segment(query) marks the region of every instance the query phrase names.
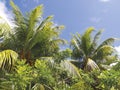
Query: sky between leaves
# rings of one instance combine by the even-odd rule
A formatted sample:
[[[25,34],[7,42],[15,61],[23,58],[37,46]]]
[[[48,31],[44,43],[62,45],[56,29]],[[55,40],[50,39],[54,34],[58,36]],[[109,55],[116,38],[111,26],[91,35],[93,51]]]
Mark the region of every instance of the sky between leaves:
[[[23,13],[27,12],[39,5],[42,4],[44,5],[44,14],[43,16],[44,18],[50,15],[54,15],[54,22],[59,25],[65,25],[65,30],[62,31],[61,37],[70,41],[71,37],[71,34],[75,34],[77,32],[82,33],[86,30],[85,29],[91,26],[95,27],[96,31],[102,29],[104,29],[104,31],[101,39],[103,40],[107,38],[112,37],[120,38],[120,33],[119,29],[120,23],[120,0],[13,0],[20,8]],[[14,26],[10,19],[13,17],[9,3],[10,0],[0,0],[0,16],[1,16],[12,26]],[[120,52],[120,41],[116,41],[116,42],[114,45],[116,49]],[[1,19],[0,22],[2,22]]]

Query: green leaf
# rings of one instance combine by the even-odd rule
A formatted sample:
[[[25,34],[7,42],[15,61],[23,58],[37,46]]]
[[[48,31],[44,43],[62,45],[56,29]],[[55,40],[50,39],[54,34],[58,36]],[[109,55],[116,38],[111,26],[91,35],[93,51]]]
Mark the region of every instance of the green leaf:
[[[1,52],[0,53],[0,68],[2,69],[9,70],[7,71],[12,70],[10,69],[14,66],[16,59],[17,61],[18,54],[15,52],[11,50],[5,50]]]
[[[73,64],[70,62],[66,60],[65,60],[60,63],[61,67],[68,71],[71,75],[81,78],[81,76],[80,76],[78,68]]]
[[[37,7],[31,12],[29,19],[29,24],[28,33],[26,41],[29,41],[30,37],[31,39],[34,33],[35,26],[37,22],[38,19],[42,17],[41,16],[43,12],[42,11],[43,5],[41,5]]]
[[[31,90],[45,90],[44,86],[42,84],[36,83],[32,88]]]
[[[98,66],[92,59],[88,58],[87,64],[86,65],[84,69],[87,71],[100,70]]]

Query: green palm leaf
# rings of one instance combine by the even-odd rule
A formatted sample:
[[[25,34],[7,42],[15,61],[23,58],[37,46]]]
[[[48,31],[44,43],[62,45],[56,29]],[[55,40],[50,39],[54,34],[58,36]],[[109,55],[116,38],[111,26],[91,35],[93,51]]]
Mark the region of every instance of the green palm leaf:
[[[89,49],[91,46],[92,42],[91,37],[91,33],[95,30],[93,29],[95,28],[92,27],[88,28],[82,36],[81,40],[82,44],[81,42],[81,47],[86,55],[90,55],[88,54],[92,51],[89,51]]]
[[[95,30],[93,29],[95,28],[91,27],[87,29],[81,37],[81,35],[77,33],[76,35],[73,35],[73,37],[71,41],[71,47],[73,51],[72,56],[74,58],[78,60],[78,59],[82,61],[82,59],[84,64],[83,68],[84,67],[87,65],[88,59],[89,58],[90,58],[96,61],[99,60],[107,59],[107,56],[112,55],[113,55],[114,49],[112,46],[113,42],[117,39],[115,38],[109,38],[101,43],[99,46],[98,43],[99,45],[98,41],[102,32],[102,30],[98,31],[93,37],[91,36],[93,31]],[[93,63],[91,60],[89,61]],[[97,64],[99,63],[97,62],[96,62]]]
[[[0,52],[0,68],[2,69],[9,70],[7,71],[12,70],[10,69],[14,66],[16,59],[17,61],[18,54],[15,52],[11,50],[7,50]]]
[[[90,50],[93,49],[93,52],[97,47],[99,45],[97,45],[100,38],[100,36],[103,31],[104,30],[101,30],[97,32],[94,37],[93,40]]]
[[[112,45],[113,44],[116,39],[117,41],[117,38],[109,38],[104,41],[98,46],[97,50],[103,46],[106,45]]]
[[[43,6],[41,5],[37,7],[31,12],[29,19],[29,24],[28,33],[26,41],[29,41],[30,37],[31,39],[34,33],[35,26],[37,22],[37,21],[40,17],[41,19],[42,11]]]
[[[71,75],[79,77],[81,77],[79,73],[79,71],[77,67],[73,64],[70,62],[66,60],[65,60],[60,63],[61,67],[68,71]]]
[[[52,21],[53,16],[49,16],[44,20],[43,20],[37,28],[36,31],[38,31],[42,29],[46,23],[50,21],[51,19]]]
[[[15,15],[14,20],[16,23],[16,25],[20,26],[23,22],[23,18],[24,19],[22,14],[20,10],[14,3],[12,0],[10,0],[10,4],[12,7],[14,15]]]
[[[93,58],[96,58],[100,60],[104,59],[106,56],[110,55],[115,51],[113,47],[109,45],[105,45],[101,47],[97,50],[97,51],[95,55],[94,54]]]
[[[25,59],[25,57],[28,61],[26,62],[28,62],[34,58],[42,56],[50,56],[52,55],[59,50],[59,44],[63,43],[65,41],[59,38],[60,32],[60,30],[63,29],[63,26],[57,26],[51,21],[53,17],[54,16],[48,16],[47,18],[43,19],[42,16],[42,8],[43,6],[41,5],[32,10],[32,12],[28,13],[28,15],[23,16],[19,8],[14,4],[12,0],[10,1],[13,11],[14,17],[14,21],[16,25],[13,29],[15,31],[10,34],[10,37],[6,39],[2,42],[0,46],[2,50],[9,49],[11,49],[19,53],[19,55],[21,59]],[[52,50],[51,48],[52,46]]]

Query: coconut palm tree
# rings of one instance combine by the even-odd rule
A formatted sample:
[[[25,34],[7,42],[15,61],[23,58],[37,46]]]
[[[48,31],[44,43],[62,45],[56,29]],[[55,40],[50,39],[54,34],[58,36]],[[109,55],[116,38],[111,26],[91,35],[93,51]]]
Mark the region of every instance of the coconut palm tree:
[[[101,44],[98,42],[100,38],[100,36],[102,32],[102,30],[98,31],[94,36],[92,33],[95,30],[93,29],[95,28],[91,27],[87,29],[83,35],[78,34],[78,32],[75,36],[74,34],[73,37],[71,41],[71,47],[73,51],[73,58],[77,59],[82,60],[84,64],[83,65],[84,69],[87,68],[91,70],[91,69],[98,68],[97,64],[98,64],[102,61],[106,59],[108,56],[112,55],[114,50],[112,44],[115,40],[115,38],[109,38],[102,42]],[[92,36],[90,35],[92,34]]]
[[[20,10],[14,3],[15,2],[10,1],[10,3],[12,7],[14,16],[14,20],[15,26],[12,31],[12,32],[8,38],[7,38],[1,43],[0,48],[3,50],[7,49],[11,49],[15,51],[19,54],[21,60],[22,59],[27,59],[28,63],[29,61],[29,60],[37,57],[44,56],[50,56],[54,53],[56,53],[59,49],[59,44],[62,44],[66,41],[59,38],[59,35],[61,31],[64,27],[61,25],[62,26],[57,26],[51,21],[53,17],[54,16],[48,16],[47,18],[43,19],[42,17],[43,9],[42,11],[43,6],[42,5],[38,6],[25,16],[24,16]]]

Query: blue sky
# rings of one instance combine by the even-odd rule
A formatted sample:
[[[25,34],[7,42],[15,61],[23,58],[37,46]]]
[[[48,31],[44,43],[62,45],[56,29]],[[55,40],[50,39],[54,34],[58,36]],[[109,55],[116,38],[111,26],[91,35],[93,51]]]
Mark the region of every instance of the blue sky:
[[[44,6],[44,12],[43,16],[45,17],[50,15],[54,15],[54,22],[59,25],[65,25],[65,29],[63,31],[61,35],[61,37],[68,40],[69,41],[71,37],[71,34],[78,32],[81,34],[85,31],[85,29],[91,26],[95,27],[96,30],[104,29],[104,31],[101,39],[103,40],[107,38],[112,37],[120,38],[119,25],[120,27],[120,0],[13,0],[20,8],[24,14],[27,11],[29,11],[35,7],[41,4],[45,5]],[[10,10],[9,0],[5,0],[5,5],[8,11],[9,10]],[[115,46],[119,46],[120,45],[120,41],[116,41]],[[4,0],[0,0],[0,1],[4,1]]]

